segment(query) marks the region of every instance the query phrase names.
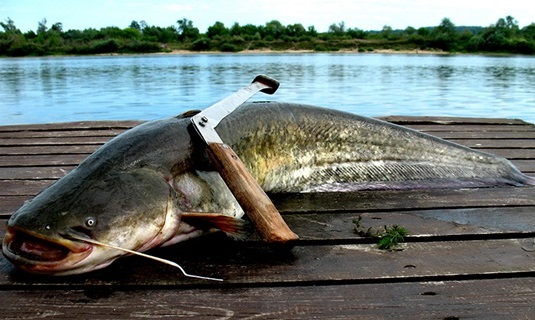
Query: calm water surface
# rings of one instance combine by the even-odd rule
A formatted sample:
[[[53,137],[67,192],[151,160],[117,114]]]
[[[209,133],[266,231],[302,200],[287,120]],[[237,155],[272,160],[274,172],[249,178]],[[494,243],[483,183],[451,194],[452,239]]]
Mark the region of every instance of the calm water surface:
[[[368,116],[393,115],[416,115],[520,118],[535,124],[535,57],[514,56],[500,57],[460,55],[446,56],[425,55],[335,54],[203,54],[199,55],[166,55],[12,58],[0,58],[0,124],[18,124],[92,120],[148,120],[175,115],[187,110],[204,108],[249,83],[257,73],[267,74],[279,80],[282,88],[273,96],[259,94],[252,100],[272,100],[304,103],[334,108]]]

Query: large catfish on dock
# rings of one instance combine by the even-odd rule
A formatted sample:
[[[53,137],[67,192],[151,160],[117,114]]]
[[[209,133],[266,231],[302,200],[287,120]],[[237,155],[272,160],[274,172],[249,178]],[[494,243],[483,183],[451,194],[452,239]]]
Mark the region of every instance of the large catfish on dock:
[[[30,272],[52,274],[69,274],[85,272],[104,267],[125,252],[74,240],[72,234],[81,235],[98,241],[141,252],[159,246],[172,244],[217,229],[232,233],[239,233],[239,220],[243,212],[206,156],[205,147],[193,131],[186,114],[182,116],[146,123],[119,135],[82,162],[77,168],[22,206],[9,220],[3,244],[3,254],[18,267]],[[222,139],[232,147],[266,191],[272,193],[375,189],[400,189],[512,185],[535,184],[534,180],[522,174],[504,158],[480,152],[402,127],[372,119],[332,110],[293,104],[275,103],[255,103],[244,105],[226,118],[216,128]]]

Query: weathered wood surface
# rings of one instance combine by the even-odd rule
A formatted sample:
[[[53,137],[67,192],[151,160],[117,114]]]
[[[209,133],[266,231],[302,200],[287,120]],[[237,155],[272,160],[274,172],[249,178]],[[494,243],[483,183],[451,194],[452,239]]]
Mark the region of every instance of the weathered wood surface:
[[[45,318],[69,319],[73,318],[114,319],[120,318],[271,319],[377,319],[396,318],[449,319],[477,318],[484,319],[525,319],[535,316],[535,187],[516,188],[461,189],[405,191],[373,191],[339,194],[297,194],[272,198],[288,224],[300,237],[299,244],[289,251],[274,248],[255,240],[235,242],[217,234],[167,248],[154,250],[152,254],[179,262],[191,273],[224,278],[225,282],[217,283],[185,278],[170,267],[136,257],[120,259],[109,267],[86,275],[63,277],[47,277],[30,275],[17,270],[4,258],[0,257],[0,319]],[[0,236],[5,235],[5,221],[22,203],[65,174],[103,143],[137,123],[111,121],[0,127]],[[478,149],[507,157],[528,175],[535,175],[535,126],[518,120],[416,117],[387,117],[386,120],[411,127]],[[378,250],[373,239],[360,237],[354,231],[354,219],[359,217],[362,228],[380,228],[385,225],[403,225],[411,233],[397,251]]]

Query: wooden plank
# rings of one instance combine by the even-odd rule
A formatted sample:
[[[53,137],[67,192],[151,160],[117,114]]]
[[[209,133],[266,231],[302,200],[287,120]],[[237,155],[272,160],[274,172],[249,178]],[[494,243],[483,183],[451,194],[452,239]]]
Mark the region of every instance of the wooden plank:
[[[191,270],[206,263],[212,264],[198,271],[202,274],[215,275],[224,279],[229,283],[303,283],[320,283],[324,281],[396,281],[402,279],[433,279],[463,277],[476,277],[480,274],[500,276],[507,274],[512,277],[516,274],[535,272],[535,263],[532,252],[527,252],[522,249],[521,239],[506,239],[501,240],[406,243],[402,245],[403,251],[391,252],[377,249],[375,244],[347,244],[323,246],[298,246],[285,255],[279,251],[271,252],[254,247],[250,250],[241,249],[231,255],[215,256],[213,261],[206,261],[205,255],[188,258],[186,269]],[[161,270],[154,274],[154,282],[163,284],[182,283],[191,279],[178,279],[169,267],[157,265],[150,265]],[[144,274],[151,271],[143,263],[135,265],[137,275],[141,275],[143,281],[150,282]],[[175,253],[161,250],[162,257],[180,262],[184,257]],[[122,261],[120,270],[127,271],[135,262],[131,261]],[[242,269],[247,264],[247,269]]]
[[[528,207],[482,208],[468,208],[424,210],[371,212],[357,213],[329,213],[313,212],[309,213],[284,215],[284,218],[293,231],[299,235],[301,240],[321,240],[352,241],[363,240],[376,241],[375,239],[363,238],[356,233],[354,220],[360,217],[358,230],[365,231],[370,228],[374,231],[381,231],[385,225],[389,226],[398,225],[408,229],[407,241],[419,241],[437,239],[453,239],[466,238],[491,239],[505,236],[505,234],[516,234],[535,235],[535,206]]]
[[[363,191],[352,193],[313,193],[270,195],[279,211],[287,213],[316,211],[325,212],[341,212],[348,211],[353,212],[387,210],[403,208],[406,210],[417,209],[476,207],[530,206],[535,205],[535,188],[520,188],[445,189],[427,190],[403,190]],[[55,180],[0,180],[0,196],[33,196]]]
[[[521,171],[527,174],[535,172],[535,161],[531,160],[512,160],[511,162]]]
[[[41,145],[29,146],[0,146],[0,155],[8,156],[13,157],[17,156],[38,155],[48,155],[71,154],[83,154],[88,155],[94,152],[101,144],[90,144],[88,145],[51,145],[45,146]]]
[[[316,211],[327,212],[384,210],[402,208],[406,209],[476,207],[511,206],[531,206],[535,204],[535,188],[527,187],[523,188],[492,188],[413,190],[402,190],[362,191],[351,193],[306,193],[275,195],[271,195],[272,200],[281,212],[303,212]],[[13,180],[0,180],[0,195],[6,196],[23,195],[34,195],[54,180]]]
[[[6,156],[0,155],[0,167],[12,167],[35,166],[35,165],[42,166],[72,166],[77,165],[89,155],[85,154],[64,154],[62,155],[21,155],[16,157],[10,156]]]
[[[525,233],[535,233],[535,206],[527,206],[523,207],[497,207],[437,209],[402,211],[344,212],[327,212],[313,211],[306,213],[285,214],[284,218],[292,230],[299,234],[301,240],[335,240],[346,241],[363,239],[354,230],[356,226],[353,221],[360,217],[360,230],[366,230],[371,227],[375,230],[381,230],[384,225],[399,225],[405,227],[409,232],[408,239],[417,238],[421,240],[425,237],[433,238],[442,237],[471,235],[478,238],[490,238],[501,237],[506,233],[520,234]],[[2,197],[3,205],[0,213],[5,218],[20,207],[24,201],[32,198],[21,196]]]
[[[140,318],[163,319],[300,319],[377,319],[529,319],[534,315],[535,278],[516,279],[424,282],[418,283],[362,284],[280,287],[228,288],[203,288],[166,290],[126,289],[103,286],[95,289],[66,287],[61,289],[28,288],[2,292],[0,296],[0,313],[6,318],[33,318],[78,319],[82,318],[101,319],[131,319]]]
[[[394,115],[390,116],[377,117],[382,120],[397,123],[402,125],[419,124],[428,124],[445,125],[449,126],[455,124],[474,124],[478,125],[483,124],[510,125],[530,125],[532,124],[521,119],[499,118],[487,118],[465,117],[456,117],[434,116],[405,116]]]
[[[2,167],[0,170],[0,180],[54,180],[58,179],[62,177],[77,166],[72,165],[70,166],[54,166],[32,167]]]
[[[445,125],[440,126],[438,125],[416,124],[405,125],[405,126],[413,129],[432,134],[440,132],[533,132],[535,126],[531,125],[469,125],[471,124]]]
[[[530,160],[535,161],[535,149],[505,149],[483,148],[478,148],[477,150],[504,157],[510,160],[514,159],[516,160],[521,159],[526,160]],[[534,142],[535,145],[535,139]]]
[[[52,184],[56,180],[0,180],[0,196],[33,196],[46,187]]]
[[[493,188],[417,190],[393,191],[389,190],[381,191],[363,191],[352,193],[308,193],[277,195],[272,196],[274,203],[281,212],[289,213],[293,212],[300,213],[313,211],[330,212],[350,212],[373,211],[402,208],[406,210],[444,208],[475,208],[517,206],[535,206],[535,188],[531,187],[524,188]]]
[[[528,149],[532,151],[535,158],[535,140],[525,139],[511,139],[505,140],[483,139],[474,140],[464,139],[450,139],[449,141],[457,143],[473,148],[483,148],[506,149]]]
[[[431,209],[427,210],[358,212],[329,213],[323,212],[315,212],[284,215],[284,219],[293,231],[299,234],[301,240],[321,240],[354,241],[364,243],[376,241],[375,239],[363,238],[355,232],[356,225],[354,221],[360,217],[359,230],[365,231],[371,228],[376,231],[382,230],[384,226],[401,225],[409,231],[407,241],[422,241],[426,238],[433,239],[451,239],[468,238],[486,239],[503,238],[505,234],[514,234],[514,236],[535,234],[535,206],[525,206],[527,207],[480,208]],[[3,198],[6,203],[2,210],[6,210],[11,206],[11,211],[1,212],[1,216],[5,219],[22,205],[23,201],[32,197],[12,196]]]
[[[431,132],[429,133],[439,137],[445,139],[456,139],[460,140],[467,139],[494,139],[498,140],[519,139],[528,139],[532,140],[535,139],[535,130],[531,131],[523,131],[519,132],[515,131],[507,132],[494,131],[486,132],[482,131],[466,132],[453,132],[449,131]]]
[[[431,281],[469,279],[476,279],[484,275],[489,278],[517,277],[528,274],[535,274],[534,254],[532,250],[532,237],[528,242],[521,238],[487,240],[407,242],[400,245],[401,251],[391,251],[379,250],[375,244],[357,243],[338,243],[327,242],[323,245],[308,245],[304,242],[289,251],[272,248],[257,242],[237,242],[226,239],[219,235],[213,235],[169,247],[150,251],[153,255],[180,263],[186,270],[196,274],[217,277],[225,279],[223,285],[242,286],[255,285],[270,286],[333,283],[360,283],[414,281]],[[29,274],[17,269],[2,256],[0,260],[0,285],[4,288],[19,288],[26,285],[39,286],[77,285],[92,286],[112,285],[117,286],[175,286],[194,287],[200,285],[217,285],[209,281],[184,277],[177,269],[157,262],[139,257],[121,258],[108,267],[88,274],[66,277],[47,277]]]
[[[60,146],[67,145],[65,146],[76,145],[99,145],[103,144],[111,139],[111,137],[47,137],[39,139],[32,138],[10,139],[0,139],[0,146]]]
[[[60,131],[58,130],[67,131],[94,130],[101,130],[120,129],[125,130],[144,122],[142,121],[123,120],[121,121],[81,121],[75,122],[53,123],[39,124],[17,125],[6,125],[0,126],[0,132],[11,132],[34,131]]]
[[[73,130],[65,131],[27,131],[15,132],[11,131],[5,132],[0,131],[0,144],[2,140],[18,139],[31,139],[29,138],[37,139],[52,138],[75,137],[114,137],[119,134],[124,132],[126,129],[111,129],[107,130],[83,130],[77,131]]]
[[[127,129],[115,129],[104,129],[82,130],[71,130],[49,131],[22,131],[18,132],[10,131],[0,131],[0,140],[5,139],[26,139],[30,138],[39,139],[53,137],[113,137],[125,131]]]
[[[117,129],[128,129],[132,127],[143,123],[145,121],[125,120],[118,121],[85,121],[58,123],[19,125],[5,125],[0,127],[0,132],[40,131],[74,130]],[[441,126],[448,126],[456,124],[466,124],[479,125],[483,124],[502,125],[534,125],[521,119],[493,118],[481,118],[459,117],[425,116],[384,116],[377,118],[382,120],[397,123],[401,125],[422,124],[431,124]]]
[[[24,201],[30,200],[34,196],[32,195],[22,195],[20,196],[14,195],[12,196],[0,196],[0,203],[2,204],[0,207],[0,218],[7,218],[19,208],[23,205]]]

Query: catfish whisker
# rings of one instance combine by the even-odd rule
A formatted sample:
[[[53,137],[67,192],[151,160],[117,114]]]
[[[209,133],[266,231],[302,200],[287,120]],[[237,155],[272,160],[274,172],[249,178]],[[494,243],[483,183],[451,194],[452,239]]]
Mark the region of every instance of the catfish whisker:
[[[143,253],[120,247],[110,244],[105,243],[92,239],[80,236],[74,233],[69,232],[68,236],[74,239],[101,246],[107,247],[118,250],[150,259],[172,266],[177,268],[181,271],[184,276],[194,278],[216,281],[223,281],[223,279],[189,274],[178,264],[172,261],[157,257],[153,256]]]

